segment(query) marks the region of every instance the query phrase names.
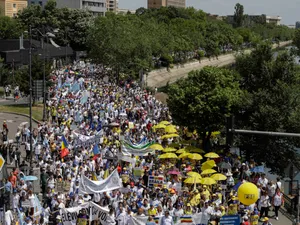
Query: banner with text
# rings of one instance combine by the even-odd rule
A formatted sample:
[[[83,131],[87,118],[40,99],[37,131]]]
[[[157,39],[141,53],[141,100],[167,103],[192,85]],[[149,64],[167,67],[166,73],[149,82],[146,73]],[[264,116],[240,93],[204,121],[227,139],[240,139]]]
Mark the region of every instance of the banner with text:
[[[103,180],[99,181],[95,181],[91,180],[86,177],[82,175],[79,185],[79,191],[80,193],[89,194],[101,193],[114,190],[123,187],[122,180],[121,180],[117,171],[118,170],[114,170],[109,176],[109,177]]]

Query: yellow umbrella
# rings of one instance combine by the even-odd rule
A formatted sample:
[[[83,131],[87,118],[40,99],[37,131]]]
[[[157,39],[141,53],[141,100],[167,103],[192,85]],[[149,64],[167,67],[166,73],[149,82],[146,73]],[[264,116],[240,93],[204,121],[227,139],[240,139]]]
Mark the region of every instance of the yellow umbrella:
[[[204,158],[199,154],[195,153],[194,154],[190,154],[188,157],[189,159],[196,160],[200,160]]]
[[[183,148],[176,151],[177,154],[186,153],[187,151]]]
[[[153,144],[148,148],[156,150],[160,150],[161,151],[165,149],[159,144]]]
[[[159,124],[152,127],[155,129],[165,129],[166,126],[163,124]]]
[[[203,171],[202,171],[201,175],[204,175],[216,173],[217,171],[213,169],[207,169]]]
[[[165,131],[167,133],[176,133],[177,131],[176,127],[173,125],[168,125],[170,126],[166,126]]]
[[[187,175],[191,177],[197,177],[202,178],[200,174],[196,172],[190,171],[192,172],[188,172]]]
[[[163,150],[165,152],[175,152],[177,150],[174,148],[168,147]]]
[[[178,148],[180,147],[180,144],[178,143],[171,143],[169,146],[169,147]]]
[[[167,134],[165,135],[164,135],[160,138],[165,139],[176,137],[180,136],[177,134]]]
[[[201,184],[204,185],[209,185],[216,184],[216,181],[213,179],[209,177],[208,178],[206,177],[207,178],[202,178],[201,180]]]
[[[216,166],[216,164],[214,160],[207,160],[206,162],[202,163],[202,167],[205,167],[206,169],[210,169]]]
[[[212,132],[212,136],[216,136],[221,134],[221,132],[219,131],[214,131],[216,132]]]
[[[208,158],[217,158],[221,157],[217,154],[213,152],[211,152],[204,155],[204,156]]]
[[[173,153],[166,153],[159,156],[160,159],[168,159],[166,158],[172,159],[173,158],[177,158],[177,155]]]
[[[205,151],[199,148],[194,148],[190,150],[191,152],[198,153],[205,153]]]
[[[187,152],[184,152],[186,153],[182,153],[181,156],[180,154],[178,158],[186,158],[191,154]]]
[[[170,122],[168,121],[162,121],[158,124],[162,124],[165,125],[165,126],[170,124]]]
[[[202,181],[201,177],[190,177],[186,179],[185,178],[184,183],[192,184],[201,183]]]
[[[210,178],[211,178],[217,181],[223,180],[227,180],[227,177],[224,175],[220,173],[215,173],[217,174],[213,174]]]

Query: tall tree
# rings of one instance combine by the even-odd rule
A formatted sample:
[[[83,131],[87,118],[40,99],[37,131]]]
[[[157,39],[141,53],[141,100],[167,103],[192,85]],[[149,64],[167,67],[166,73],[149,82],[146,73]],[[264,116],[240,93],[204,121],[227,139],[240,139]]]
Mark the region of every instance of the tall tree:
[[[300,54],[300,30],[299,28],[295,30],[295,32],[293,40],[293,45],[297,47],[298,51],[297,52],[299,56]]]
[[[19,38],[22,32],[21,30],[21,26],[19,24],[16,19],[5,16],[0,16],[0,39],[15,39]]]
[[[238,81],[238,77],[237,74],[230,70],[214,67],[206,67],[199,71],[192,71],[186,79],[182,79],[171,85],[168,90],[169,95],[168,104],[172,117],[175,123],[182,126],[186,126],[191,130],[196,130],[203,140],[203,147],[207,148],[206,144],[209,139],[212,132],[217,131],[223,128],[226,117],[230,115],[233,106],[237,104],[240,98],[241,92]]]
[[[243,5],[242,5],[238,3],[235,6],[234,19],[234,23],[235,27],[241,27],[243,25],[244,13],[244,9]]]
[[[295,64],[293,56],[286,52],[275,57],[274,59],[270,44],[265,43],[260,45],[249,55],[243,55],[238,57],[236,63],[236,68],[241,76],[241,86],[244,90],[243,100],[241,105],[235,114],[236,116],[235,122],[238,129],[244,129],[264,131],[285,132],[298,132],[300,129],[300,125],[298,121],[300,118],[300,112],[299,108],[300,102],[300,77],[299,70]],[[241,135],[239,141],[242,150],[248,159],[254,159],[259,162],[263,162],[277,174],[282,174],[287,165],[292,162],[299,164],[299,158],[294,147],[299,146],[299,142],[292,138],[274,137],[258,135]]]

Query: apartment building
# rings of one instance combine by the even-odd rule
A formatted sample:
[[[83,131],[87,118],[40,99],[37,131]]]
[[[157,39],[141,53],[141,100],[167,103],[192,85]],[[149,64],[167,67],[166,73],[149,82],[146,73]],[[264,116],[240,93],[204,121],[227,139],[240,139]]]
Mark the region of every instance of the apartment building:
[[[107,0],[106,7],[107,5],[107,11],[118,12],[118,6],[119,0]]]
[[[181,8],[185,8],[186,6],[186,0],[148,0],[148,6],[149,10],[151,8],[155,8],[166,7],[171,6]]]
[[[11,17],[15,17],[17,15],[18,11],[20,11],[27,7],[28,3],[27,0],[0,0],[0,15],[8,16]]]

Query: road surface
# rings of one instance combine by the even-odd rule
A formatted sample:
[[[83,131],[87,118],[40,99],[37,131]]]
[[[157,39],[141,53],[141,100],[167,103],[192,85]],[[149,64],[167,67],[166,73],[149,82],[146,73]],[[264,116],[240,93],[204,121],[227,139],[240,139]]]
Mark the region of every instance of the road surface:
[[[147,76],[146,81],[146,85],[153,88],[156,87],[162,87],[166,85],[168,83],[173,83],[177,81],[179,79],[187,76],[189,72],[193,70],[197,70],[201,69],[206,66],[216,66],[220,67],[224,66],[229,65],[235,62],[235,53],[231,53],[233,54],[228,54],[219,56],[217,60],[216,58],[210,60],[208,59],[203,59],[200,64],[198,61],[178,66],[177,68],[176,64],[172,70],[171,68],[169,72],[165,68],[163,69],[155,70],[150,72]],[[291,44],[291,43],[292,42],[288,41],[286,42],[282,42],[280,43],[280,47],[285,46]],[[250,50],[246,50],[245,53],[249,53],[252,51]],[[278,45],[277,44],[272,47],[274,48],[278,47]]]

